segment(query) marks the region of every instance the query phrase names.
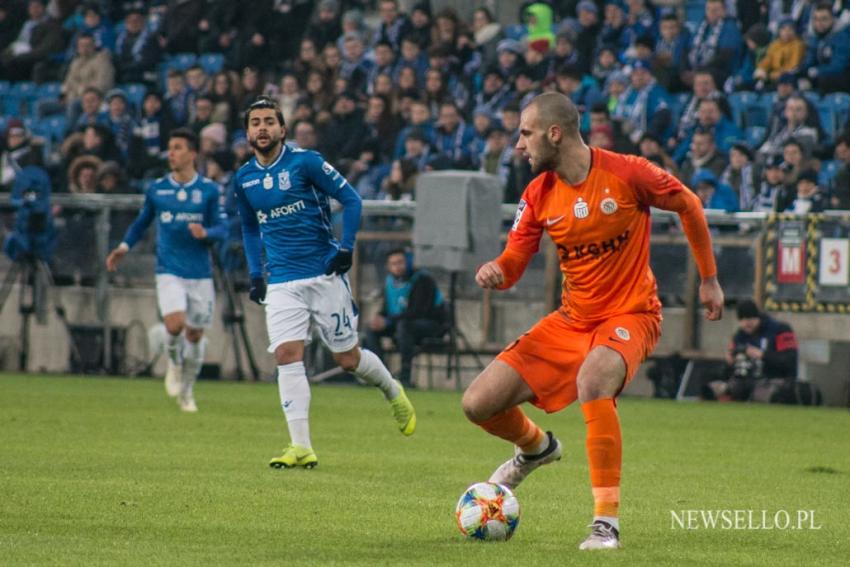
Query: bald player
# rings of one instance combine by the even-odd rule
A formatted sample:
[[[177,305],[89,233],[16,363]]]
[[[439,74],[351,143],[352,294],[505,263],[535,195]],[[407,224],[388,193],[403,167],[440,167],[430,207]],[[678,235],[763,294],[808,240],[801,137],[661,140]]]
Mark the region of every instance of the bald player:
[[[505,348],[468,388],[462,402],[466,417],[489,433],[514,444],[514,456],[496,469],[489,480],[515,488],[535,469],[561,459],[562,443],[550,432],[544,432],[518,407],[527,401],[548,412],[557,412],[578,399],[586,425],[586,443],[594,508],[590,534],[578,547],[583,550],[619,548],[620,527],[618,518],[622,441],[615,399],[654,348],[660,335],[661,309],[655,278],[649,266],[650,207],[673,211],[679,215],[702,278],[698,293],[708,321],[722,318],[723,294],[717,278],[709,231],[699,199],[678,180],[642,157],[628,156],[585,145],[579,134],[580,115],[571,101],[557,92],[538,95],[522,112],[517,149],[525,153],[536,176],[523,192],[503,254],[479,268],[475,279],[482,288],[503,290],[512,287],[522,276],[545,230],[557,246],[563,278],[562,305]]]

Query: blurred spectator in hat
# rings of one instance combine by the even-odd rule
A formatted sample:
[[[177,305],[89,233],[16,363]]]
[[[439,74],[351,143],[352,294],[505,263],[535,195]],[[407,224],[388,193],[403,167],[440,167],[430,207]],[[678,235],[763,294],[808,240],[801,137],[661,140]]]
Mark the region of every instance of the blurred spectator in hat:
[[[490,128],[486,134],[485,143],[481,152],[478,157],[479,170],[483,172],[498,176],[502,183],[506,185],[510,173],[511,161],[510,162],[511,149],[508,144],[509,139],[508,134],[501,125],[497,125]]]
[[[339,76],[347,80],[348,84],[348,89],[358,93],[365,93],[367,88],[368,78],[370,71],[375,65],[372,61],[366,58],[364,52],[365,46],[362,36],[356,32],[350,32],[343,36],[343,59],[340,67]]]
[[[575,41],[575,33],[571,28],[567,27],[562,29],[556,35],[555,42],[555,46],[548,58],[548,62],[547,79],[554,77],[555,73],[560,66],[570,65],[579,67],[584,71],[588,70],[589,66],[587,61],[584,61],[580,53],[576,48]]]
[[[227,140],[227,132],[225,126],[220,123],[211,123],[200,130],[198,135],[199,143],[199,158],[203,160],[207,159],[216,153],[225,149]]]
[[[474,130],[465,121],[458,106],[452,101],[445,101],[440,106],[438,118],[436,124],[433,148],[435,153],[442,155],[450,159],[455,167],[459,169],[465,169],[470,167],[473,159],[469,153],[469,145],[475,135]]]
[[[472,159],[475,166],[480,166],[480,157],[485,148],[487,142],[487,138],[490,132],[497,123],[494,116],[485,108],[475,108],[472,113],[472,126],[473,136],[467,146],[467,152]],[[503,129],[502,124],[497,124]]]
[[[848,73],[848,62],[850,62],[850,35],[843,29],[839,29],[834,17],[831,2],[819,2],[814,9],[812,16],[812,34],[808,37],[807,44],[806,56],[801,69],[809,81],[822,93],[850,90],[850,73]]]
[[[426,165],[432,156],[429,140],[423,130],[419,128],[413,128],[408,133],[404,141],[404,159],[415,165],[417,171],[423,171]]]
[[[475,44],[481,55],[482,61],[484,65],[490,65],[494,63],[497,53],[497,45],[504,37],[501,25],[495,20],[491,12],[487,7],[482,6],[475,9],[472,19],[472,28],[474,35]]]
[[[401,39],[407,35],[412,30],[412,25],[407,15],[400,11],[398,0],[378,0],[378,11],[381,21],[377,36],[375,41],[386,41],[390,43],[395,51],[399,51],[401,44]]]
[[[850,209],[850,134],[845,133],[837,138],[834,155],[840,166],[832,180],[831,194],[828,208],[846,210]]]
[[[61,87],[61,91],[66,105],[73,105],[77,104],[86,87],[93,86],[102,92],[106,92],[113,87],[115,73],[109,52],[105,50],[97,50],[92,36],[88,34],[81,34],[76,40],[76,54],[71,61]]]
[[[120,89],[112,89],[107,93],[105,98],[108,110],[108,118],[107,123],[113,135],[115,143],[126,161],[129,151],[130,141],[136,125],[134,120],[131,114],[126,93]]]
[[[797,35],[795,23],[790,19],[785,19],[780,24],[778,30],[778,37],[769,43],[765,55],[757,64],[754,78],[774,85],[783,74],[795,72],[805,57],[806,51],[805,42]]]
[[[627,52],[626,59],[627,67],[636,61],[641,60],[648,61],[654,76],[655,70],[653,61],[654,49],[656,40],[651,34],[647,34],[636,37],[630,48]]]
[[[627,8],[627,25],[630,37],[633,41],[638,38],[645,37],[650,37],[654,38],[656,34],[656,28],[654,8],[649,6],[647,0],[626,0]]]
[[[552,27],[554,16],[552,6],[544,2],[536,2],[527,6],[524,11],[524,19],[527,30],[526,40],[529,46],[544,54],[554,47],[555,42],[555,38],[552,32]]]
[[[320,51],[329,43],[335,42],[342,34],[341,16],[339,2],[336,0],[321,0],[318,4],[315,14],[306,31],[305,36],[313,40],[317,50]]]
[[[549,57],[541,49],[541,43],[529,44],[524,55],[524,60],[521,60],[513,78],[523,69],[532,80],[541,84],[545,81],[549,68]]]
[[[69,192],[76,194],[89,194],[97,192],[97,173],[103,162],[102,160],[95,156],[89,155],[83,155],[74,159],[71,163],[67,171],[67,184]]]
[[[745,50],[741,61],[726,85],[726,90],[764,90],[764,82],[756,77],[757,68],[766,55],[771,36],[765,25],[761,23],[755,23],[744,35]]]
[[[408,33],[408,36],[416,40],[422,50],[425,51],[430,47],[432,40],[432,30],[433,26],[431,9],[429,1],[418,2],[412,6],[410,13],[411,29]]]
[[[492,114],[497,114],[509,102],[513,95],[510,84],[506,80],[502,72],[497,67],[490,67],[483,72],[483,83],[481,91],[474,98],[473,103],[475,107],[484,106],[488,108]]]
[[[602,46],[597,52],[595,61],[592,66],[591,75],[600,83],[604,85],[612,73],[622,70],[622,66],[617,57],[616,49],[611,46]]]
[[[743,39],[734,18],[727,17],[725,0],[707,0],[705,4],[705,18],[700,24],[696,31],[689,56],[691,68],[704,68],[709,70],[713,73],[718,84],[723,84],[730,75],[736,70],[736,66],[741,57],[743,48]]]
[[[583,68],[586,72],[594,59],[596,47],[604,44],[598,42],[598,37],[603,25],[599,12],[599,8],[596,2],[592,0],[581,0],[576,6],[576,18],[574,22],[568,22],[575,33],[574,44],[580,56]]]
[[[540,81],[535,80],[534,74],[527,66],[523,66],[519,70],[514,81],[515,93],[516,98],[520,100],[520,106],[524,108],[529,103],[540,93]]]
[[[760,169],[754,161],[754,154],[751,148],[744,142],[738,142],[733,144],[729,152],[729,164],[720,177],[720,181],[733,189],[738,199],[738,209],[742,211],[749,211],[753,209],[760,189],[761,173]]]
[[[778,196],[784,192],[784,188],[786,184],[785,179],[787,168],[782,157],[777,155],[765,159],[763,176],[760,183],[758,192],[750,210],[757,212],[774,212],[776,209]]]
[[[353,32],[358,33],[366,46],[371,46],[373,41],[373,33],[371,28],[366,24],[364,15],[361,9],[355,8],[351,8],[343,13],[342,20],[342,35]]]
[[[809,107],[805,98],[800,95],[792,95],[786,101],[783,116],[785,120],[784,125],[776,123],[769,134],[767,139],[758,151],[763,155],[781,153],[783,145],[789,138],[794,138],[804,145],[808,154],[816,147],[820,139],[819,127],[809,125]]]
[[[15,40],[0,53],[0,68],[4,79],[15,81],[33,81],[40,82],[47,79],[50,67],[49,57],[62,50],[64,43],[61,25],[47,12],[45,0],[28,0],[27,5],[27,20],[23,23]]]
[[[645,60],[638,60],[633,63],[630,78],[630,85],[623,94],[615,116],[623,119],[624,130],[628,133],[632,141],[636,143],[646,131],[664,139],[672,134],[673,117],[668,104],[668,94],[657,82],[652,75],[650,62]]]
[[[693,73],[693,92],[679,117],[679,122],[676,135],[667,141],[668,150],[673,150],[691,133],[697,124],[699,106],[702,101],[709,98],[716,99],[726,119],[731,117],[731,109],[723,94],[717,87],[713,74],[707,69],[699,69]]]
[[[234,156],[235,167],[240,167],[250,159],[253,155],[251,147],[244,134],[234,139],[231,145],[231,151]]]
[[[6,125],[3,142],[0,146],[0,191],[5,192],[10,191],[14,183],[15,179],[23,164],[28,162],[32,150],[30,134],[21,120],[17,118],[11,118]]]
[[[623,95],[629,87],[629,77],[624,71],[620,70],[611,73],[606,80],[604,92],[607,98],[608,109],[612,116],[622,123],[625,121],[624,114],[621,110],[624,103]]]
[[[625,4],[620,0],[606,0],[605,4],[603,25],[597,37],[597,46],[609,45],[616,49],[618,57],[625,53],[626,49],[630,46],[631,40],[628,30]]]
[[[716,148],[714,133],[710,130],[704,130],[698,127],[693,134],[689,148],[681,167],[679,179],[688,184],[699,169],[708,169],[718,178],[728,166],[728,161]]]
[[[604,101],[604,97],[593,78],[589,76],[585,76],[579,67],[575,66],[565,66],[558,69],[555,79],[555,84],[557,91],[569,97],[581,113],[587,113],[596,103]],[[588,123],[589,117],[583,114],[582,118],[586,123],[581,125],[586,127]]]
[[[521,42],[513,39],[502,39],[497,46],[497,62],[496,67],[506,81],[512,81],[516,72],[520,66],[523,55],[523,48]]]
[[[687,90],[683,79],[688,67],[688,54],[691,43],[691,35],[689,29],[681,23],[675,11],[670,10],[661,16],[659,24],[659,33],[654,49],[653,61],[654,73],[659,83],[670,92],[681,92]]]
[[[777,212],[783,212],[801,215],[822,212],[828,207],[828,200],[818,184],[818,172],[813,169],[807,169],[800,172],[796,181],[796,192],[782,192],[777,199]]]
[[[734,212],[738,210],[736,196],[729,186],[719,181],[715,173],[707,169],[700,169],[694,175],[691,181],[691,186],[706,209],[714,209],[723,210],[727,212]]]
[[[155,34],[146,26],[145,17],[145,11],[143,7],[134,7],[128,11],[124,22],[124,26],[117,35],[113,57],[117,73],[117,79],[119,83],[151,83],[156,81],[156,66],[160,58],[160,48]]]
[[[100,4],[95,1],[86,1],[81,4],[77,15],[66,21],[66,28],[73,32],[66,55],[66,61],[74,58],[77,39],[82,35],[89,35],[93,38],[96,49],[105,51],[109,53],[113,51],[115,43],[115,37],[112,25],[102,11]]]
[[[316,150],[318,146],[318,141],[316,128],[314,124],[307,120],[299,120],[293,124],[293,142],[300,148],[307,150]]]
[[[113,161],[108,161],[101,164],[97,170],[95,178],[96,186],[96,192],[104,194],[121,194],[132,193],[121,165]]]
[[[103,93],[95,87],[87,87],[83,92],[80,101],[80,114],[73,123],[72,131],[80,131],[90,124],[107,124],[108,119],[107,114],[103,108]]]
[[[638,146],[639,154],[647,159],[656,163],[665,170],[674,175],[678,175],[678,168],[675,162],[672,158],[665,150],[662,141],[655,136],[649,133],[645,133],[639,142]]]

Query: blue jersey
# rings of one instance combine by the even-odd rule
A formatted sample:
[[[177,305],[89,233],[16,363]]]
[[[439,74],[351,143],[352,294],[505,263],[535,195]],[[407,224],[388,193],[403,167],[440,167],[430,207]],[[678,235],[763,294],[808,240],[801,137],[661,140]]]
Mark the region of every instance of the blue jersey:
[[[355,189],[318,152],[288,147],[284,145],[280,154],[269,166],[261,166],[254,157],[238,170],[235,177],[234,189],[241,218],[246,256],[251,278],[265,276],[261,256],[264,248],[270,283],[278,283],[324,275],[330,262],[340,248],[352,250],[360,221],[361,200]],[[333,234],[331,222],[330,197],[340,201],[344,208],[342,241],[338,242]]]
[[[157,257],[156,274],[171,274],[188,279],[211,278],[210,252],[206,241],[194,239],[187,225],[191,223],[201,223],[207,230],[207,240],[222,240],[226,235],[226,220],[220,205],[220,190],[218,184],[197,174],[190,182],[180,185],[170,174],[155,181],[147,188],[143,207],[137,218],[127,231],[124,241],[130,248],[141,238],[149,225],[155,220],[157,225]]]

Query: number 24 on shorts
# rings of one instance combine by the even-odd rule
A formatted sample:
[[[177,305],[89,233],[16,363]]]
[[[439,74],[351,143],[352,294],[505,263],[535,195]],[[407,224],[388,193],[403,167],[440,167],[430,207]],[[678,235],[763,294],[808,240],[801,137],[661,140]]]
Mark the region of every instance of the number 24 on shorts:
[[[344,309],[341,314],[336,313],[330,314],[336,321],[335,336],[339,336],[343,335],[342,326],[352,330],[351,320]]]

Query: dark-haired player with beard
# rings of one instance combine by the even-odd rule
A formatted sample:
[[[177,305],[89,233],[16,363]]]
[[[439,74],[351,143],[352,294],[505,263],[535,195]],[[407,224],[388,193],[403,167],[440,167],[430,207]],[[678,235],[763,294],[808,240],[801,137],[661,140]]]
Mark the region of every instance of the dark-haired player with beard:
[[[400,383],[394,380],[382,361],[372,352],[359,348],[357,331],[358,311],[352,297],[346,273],[351,266],[356,233],[360,225],[361,203],[359,195],[339,172],[315,151],[292,148],[285,145],[286,129],[282,113],[273,98],[261,96],[245,110],[245,125],[254,156],[234,175],[235,190],[242,224],[244,245],[251,278],[250,299],[265,306],[270,345],[268,350],[276,356],[281,404],[288,424],[291,442],[282,455],[271,460],[270,466],[278,468],[313,467],[319,463],[311,443],[308,417],[311,395],[303,361],[305,343],[311,339],[311,327],[317,330],[336,361],[342,368],[381,390],[391,406],[397,425],[404,435],[412,435],[416,425],[415,412]],[[343,204],[343,234],[339,242],[332,232],[330,198]],[[265,250],[265,268],[261,257]]]
[[[508,347],[471,383],[462,400],[466,417],[490,433],[515,444],[515,455],[495,471],[489,481],[516,487],[536,468],[560,459],[563,445],[549,432],[544,432],[524,414],[519,405],[528,401],[548,412],[557,412],[578,399],[587,426],[586,445],[595,506],[591,533],[580,546],[580,550],[619,548],[618,513],[622,442],[615,398],[634,375],[640,363],[651,353],[660,335],[661,308],[654,277],[649,266],[650,206],[677,212],[703,278],[698,293],[709,320],[721,319],[724,296],[717,280],[710,235],[699,199],[673,176],[640,157],[624,155],[585,145],[579,133],[580,116],[574,104],[561,93],[549,93],[537,96],[522,112],[517,149],[527,156],[536,178],[528,185],[520,201],[504,252],[478,269],[475,281],[485,289],[508,289],[520,279],[545,230],[557,246],[564,278],[561,308],[548,315]]]

